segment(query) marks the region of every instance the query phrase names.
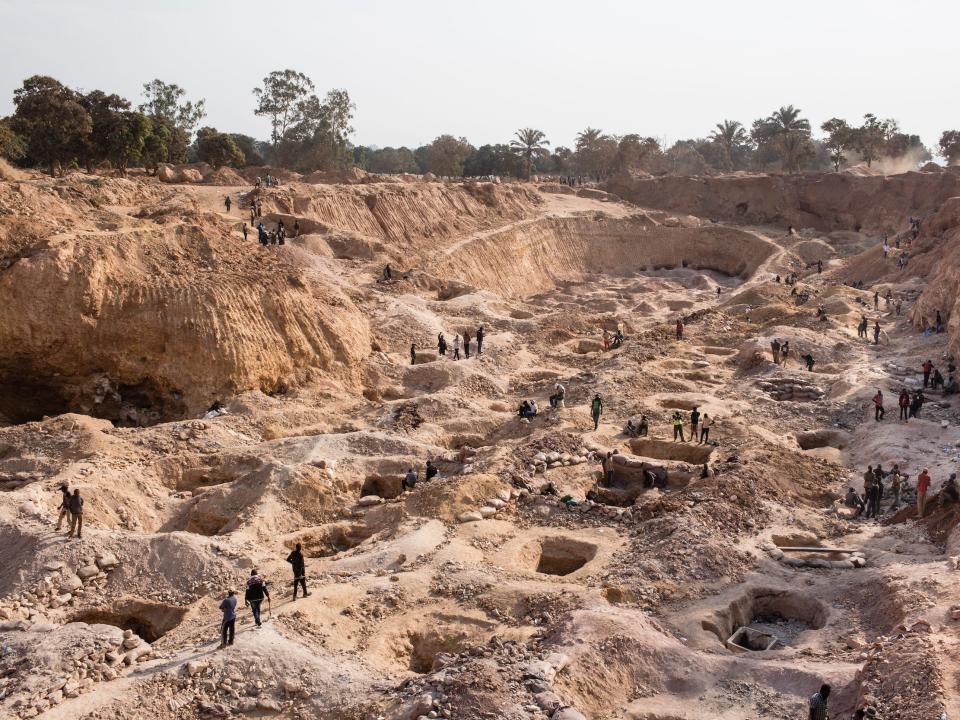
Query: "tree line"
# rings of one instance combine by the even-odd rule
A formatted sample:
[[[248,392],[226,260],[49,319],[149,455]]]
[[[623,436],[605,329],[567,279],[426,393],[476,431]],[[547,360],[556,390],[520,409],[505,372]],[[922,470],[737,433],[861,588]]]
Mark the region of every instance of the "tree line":
[[[215,167],[269,164],[302,172],[358,167],[376,173],[432,173],[439,176],[484,176],[579,175],[602,179],[616,173],[641,171],[653,174],[706,174],[744,170],[764,171],[837,170],[849,164],[907,157],[919,163],[933,158],[918,136],[903,132],[896,121],[866,114],[858,125],[836,117],[821,124],[822,137],[814,138],[810,121],[793,105],[781,107],[747,127],[737,120],[723,120],[705,137],[677,141],[667,147],[656,138],[639,134],[615,135],[589,126],[576,135],[574,146],[552,148],[544,132],[530,127],[519,129],[509,142],[474,146],[465,138],[445,133],[420,148],[355,146],[350,140],[355,106],[346,90],[330,89],[320,98],[310,77],[289,68],[269,73],[253,91],[253,113],[270,121],[270,141],[199,125],[206,115],[204,99],[189,100],[185,88],[156,79],[144,84],[142,102],[136,107],[120,95],[73,89],[48,76],[30,76],[14,93],[14,114],[0,120],[0,155],[26,166],[43,167],[55,174],[71,166],[92,170],[105,162],[122,173],[132,166],[141,166],[154,173],[160,163],[206,162]],[[950,163],[960,162],[960,130],[944,131],[937,150]]]

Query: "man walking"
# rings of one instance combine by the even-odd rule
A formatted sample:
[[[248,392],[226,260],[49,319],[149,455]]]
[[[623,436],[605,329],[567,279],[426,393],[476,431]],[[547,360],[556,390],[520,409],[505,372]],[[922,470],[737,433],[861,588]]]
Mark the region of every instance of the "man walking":
[[[72,495],[70,495],[68,503],[68,509],[70,513],[70,523],[68,537],[72,537],[75,531],[77,539],[81,539],[83,520],[83,509],[84,501],[80,494],[79,489],[74,489]]]
[[[883,419],[885,412],[883,405],[883,396],[881,390],[879,388],[872,400],[875,405],[875,421],[879,422]]]
[[[223,614],[221,626],[221,643],[219,647],[221,649],[234,643],[236,615],[237,599],[235,590],[230,589],[228,595],[221,603],[219,607]]]
[[[58,509],[59,513],[55,531],[61,531],[62,521],[68,516],[69,512],[70,492],[67,484],[64,483],[59,486],[59,490],[61,494],[61,503]]]
[[[298,584],[302,589],[302,593],[305,598],[311,594],[307,591],[305,580],[305,563],[301,544],[297,543],[294,550],[287,556],[286,561],[291,564],[293,573],[293,601],[297,599]]]
[[[265,581],[259,575],[256,569],[252,569],[251,574],[247,582],[247,588],[245,594],[245,605],[250,606],[256,627],[262,627],[261,618],[261,606],[263,599],[270,597]]]
[[[603,405],[601,397],[599,393],[596,393],[591,403],[591,413],[595,426],[595,432],[598,428],[599,422],[602,413]]]
[[[922,472],[918,477],[917,482],[917,514],[918,518],[923,518],[925,510],[926,497],[930,484],[930,476],[927,468],[924,468]]]

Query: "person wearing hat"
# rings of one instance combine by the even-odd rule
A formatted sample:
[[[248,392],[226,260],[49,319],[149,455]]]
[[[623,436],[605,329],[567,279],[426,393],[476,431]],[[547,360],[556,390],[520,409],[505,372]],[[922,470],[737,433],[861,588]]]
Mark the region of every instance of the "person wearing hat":
[[[55,530],[60,531],[64,518],[68,517],[69,509],[70,492],[67,483],[62,483],[58,488],[61,493],[62,497],[61,503],[59,507],[59,514]]]

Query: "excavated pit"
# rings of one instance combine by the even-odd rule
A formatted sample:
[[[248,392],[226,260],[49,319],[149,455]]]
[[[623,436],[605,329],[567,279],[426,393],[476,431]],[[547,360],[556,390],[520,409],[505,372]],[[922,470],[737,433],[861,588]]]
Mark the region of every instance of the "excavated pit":
[[[551,536],[538,539],[526,546],[522,553],[522,559],[525,565],[536,573],[561,577],[570,575],[581,569],[597,555],[597,547],[590,543],[563,536]]]
[[[841,449],[845,448],[849,442],[849,434],[840,431],[828,430],[817,430],[819,431],[801,432],[796,434],[797,442],[801,449],[805,450],[809,450],[827,447]]]
[[[791,645],[799,635],[809,630],[820,629],[825,625],[829,614],[827,607],[818,600],[806,594],[793,591],[753,588],[734,600],[726,607],[715,611],[700,623],[703,629],[710,632],[732,652],[746,651],[763,651]]]
[[[684,462],[698,465],[709,462],[714,450],[712,445],[698,445],[694,443],[667,441],[648,438],[638,438],[630,440],[629,444],[633,453],[639,456],[659,460]]]
[[[187,613],[187,609],[164,604],[140,600],[122,600],[103,606],[83,611],[70,616],[69,622],[81,622],[89,624],[106,624],[132,631],[147,642],[154,643],[179,625]]]

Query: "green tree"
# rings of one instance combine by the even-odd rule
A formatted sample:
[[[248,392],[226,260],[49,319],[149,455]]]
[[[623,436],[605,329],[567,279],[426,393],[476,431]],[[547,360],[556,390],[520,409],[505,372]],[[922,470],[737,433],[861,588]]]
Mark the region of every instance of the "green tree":
[[[115,148],[114,135],[119,129],[122,113],[130,110],[131,103],[117,94],[108,94],[98,89],[83,95],[78,95],[78,100],[90,116],[92,125],[90,134],[78,143],[77,152],[78,160],[90,173],[98,162],[110,160]]]
[[[880,157],[892,133],[898,130],[895,121],[889,120],[879,120],[873,113],[866,113],[864,117],[864,123],[855,131],[855,146],[862,158],[867,163],[868,167],[872,166],[872,162]]]
[[[302,106],[314,92],[315,86],[311,79],[303,73],[289,69],[274,71],[263,79],[263,86],[254,88],[253,93],[257,103],[254,113],[269,118],[271,125],[271,139],[276,149],[286,136],[288,129],[302,119]]]
[[[148,132],[144,140],[144,144],[141,154],[141,158],[145,168],[149,174],[156,174],[159,164],[166,161],[169,156],[169,145],[171,138],[171,131],[168,125],[155,119],[148,118],[150,125]]]
[[[909,134],[897,131],[893,131],[888,137],[885,150],[886,155],[893,158],[897,158],[913,155],[918,163],[931,161],[933,157],[930,151],[923,143],[920,137],[913,134]]]
[[[720,169],[733,169],[737,164],[736,159],[743,155],[743,149],[749,146],[750,139],[742,124],[738,121],[725,120],[717,124],[710,135],[710,140],[722,149],[722,154],[724,167]]]
[[[354,158],[356,163],[365,170],[376,173],[390,174],[409,173],[415,173],[419,171],[413,152],[407,147],[394,148],[390,147],[380,148],[375,150],[361,146],[354,148]]]
[[[112,121],[113,130],[107,150],[107,158],[124,176],[130,164],[141,160],[146,140],[152,129],[152,121],[142,113],[127,110],[117,114]]]
[[[510,145],[513,151],[522,161],[523,177],[530,178],[534,161],[550,154],[546,148],[550,144],[543,132],[532,128],[522,128],[515,133],[515,139],[511,140]]]
[[[827,133],[826,145],[830,153],[830,159],[833,164],[835,171],[839,171],[841,165],[846,159],[845,153],[854,146],[856,133],[845,120],[838,118],[832,118],[821,125],[821,130]]]
[[[697,148],[697,140],[685,140],[677,142],[667,150],[664,156],[669,172],[675,175],[701,175],[707,173],[709,165]]]
[[[649,171],[652,166],[652,161],[663,154],[658,141],[651,137],[644,138],[637,134],[629,134],[622,137],[618,143],[614,166],[618,170],[626,171],[635,170]]]
[[[810,141],[811,126],[808,120],[800,116],[801,110],[790,105],[779,108],[766,118],[755,121],[751,131],[752,138],[757,144],[773,147],[779,151],[782,168],[788,171],[798,170],[803,159],[808,158],[815,154],[815,150]]]
[[[245,156],[239,148],[231,135],[218,132],[215,128],[203,127],[197,133],[197,156],[200,161],[208,163],[215,168],[226,166],[242,167],[245,161]]]
[[[942,133],[938,144],[939,150],[939,154],[947,160],[950,165],[960,163],[960,131],[956,130],[947,130]]]
[[[463,176],[464,166],[465,161],[473,154],[475,148],[463,137],[457,138],[447,133],[438,137],[431,143],[425,147],[423,158],[425,162],[424,171],[440,176],[457,177]]]
[[[25,139],[27,158],[49,167],[51,175],[55,175],[58,167],[67,163],[75,157],[78,146],[83,143],[92,130],[92,122],[89,114],[81,104],[76,94],[53,78],[46,76],[33,76],[23,81],[21,87],[14,92],[14,104],[16,109],[12,119],[12,129]]]
[[[27,150],[25,141],[12,129],[12,118],[2,118],[0,121],[0,157],[4,157],[10,160],[21,160],[25,155]]]
[[[143,85],[145,102],[138,107],[139,111],[149,116],[155,123],[159,122],[165,125],[170,133],[167,142],[167,162],[183,162],[195,128],[206,115],[205,108],[205,100],[201,99],[195,102],[185,100],[186,90],[175,84],[168,84],[158,78]]]
[[[607,174],[612,167],[616,157],[618,145],[617,140],[592,127],[587,127],[576,136],[575,165],[579,171],[591,176],[602,176]]]
[[[474,177],[491,175],[502,176],[514,176],[521,177],[527,166],[522,166],[523,158],[515,152],[514,148],[505,144],[488,145],[480,147],[467,158],[464,163],[463,176]]]

